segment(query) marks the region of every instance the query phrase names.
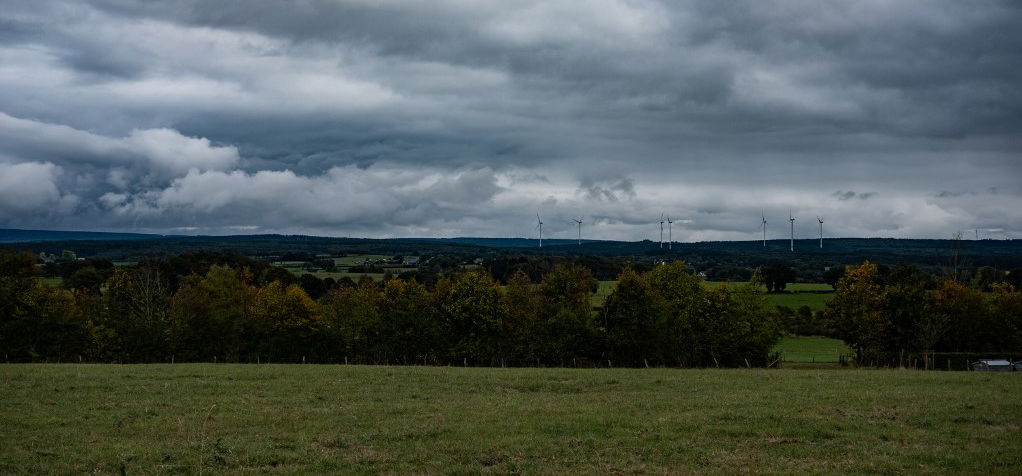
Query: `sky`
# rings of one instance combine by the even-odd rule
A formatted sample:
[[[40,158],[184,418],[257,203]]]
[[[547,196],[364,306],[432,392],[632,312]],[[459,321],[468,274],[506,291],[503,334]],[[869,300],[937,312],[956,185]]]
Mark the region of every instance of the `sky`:
[[[780,1],[656,1],[304,0],[295,2],[191,0],[0,0],[0,227],[189,234],[287,233],[361,237],[535,237],[538,213],[547,237],[574,238],[579,217],[585,239],[659,240],[659,215],[671,216],[675,241],[758,239],[762,215],[770,238],[788,238],[790,209],[797,238],[816,238],[822,216],[826,236],[947,238],[962,230],[985,239],[1022,238],[1022,27],[1022,3],[1014,0]]]

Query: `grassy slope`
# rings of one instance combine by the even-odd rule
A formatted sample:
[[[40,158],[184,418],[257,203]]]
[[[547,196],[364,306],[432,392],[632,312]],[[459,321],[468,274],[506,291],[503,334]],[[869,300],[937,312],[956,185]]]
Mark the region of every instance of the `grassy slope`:
[[[911,371],[515,369],[180,364],[176,365],[0,365],[0,473],[84,472],[227,473],[284,472],[410,472],[460,474],[523,472],[548,474],[633,472],[648,473],[918,473],[951,472],[1014,474],[1022,473],[1022,399],[1022,377],[1010,374]]]

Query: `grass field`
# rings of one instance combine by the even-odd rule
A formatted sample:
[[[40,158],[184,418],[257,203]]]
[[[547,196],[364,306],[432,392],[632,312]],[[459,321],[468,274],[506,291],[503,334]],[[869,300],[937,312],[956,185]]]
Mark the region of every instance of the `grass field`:
[[[803,306],[807,306],[814,312],[825,308],[828,301],[833,298],[834,293],[799,293],[790,293],[768,294],[767,298],[770,303],[776,305],[786,306],[794,310],[796,310]]]
[[[573,474],[649,473],[872,474],[913,473],[1021,474],[1022,470],[1022,376],[1011,374],[867,370],[485,369],[481,368],[178,364],[174,365],[0,365],[0,474],[76,473],[200,473],[223,474],[282,473]]]
[[[337,279],[347,277],[357,282],[363,275],[371,278],[376,281],[382,281],[386,273],[354,273],[349,271],[350,267],[363,264],[368,259],[378,260],[379,259],[388,259],[392,256],[382,255],[351,255],[332,259],[339,269],[335,272],[328,272],[321,270],[313,271],[309,271],[302,268],[304,261],[277,261],[272,264],[279,266],[287,270],[297,276],[304,274],[311,274],[320,279],[330,278]],[[385,269],[395,276],[406,271],[414,271],[418,268],[412,267],[387,267]]]
[[[597,292],[592,295],[590,299],[591,305],[595,308],[602,307],[608,296],[616,289],[617,281],[599,281]]]
[[[833,296],[833,292],[820,292],[824,291],[831,291],[831,287],[827,284],[817,283],[798,283],[789,284],[787,288],[788,292],[775,294],[767,294],[767,299],[771,304],[787,306],[794,310],[804,305],[810,307],[814,312],[825,308],[826,304]],[[600,281],[598,290],[591,298],[591,302],[594,307],[601,307],[616,285],[616,281]],[[704,282],[705,286],[713,288],[729,284],[722,282]],[[730,283],[736,285],[745,283]]]
[[[829,285],[825,283],[788,283],[785,289],[786,292],[834,292],[833,288]],[[711,281],[704,281],[704,285],[708,287],[715,287],[727,285],[733,285],[748,284],[745,282],[733,282]],[[762,287],[761,289],[766,291],[766,287]]]
[[[823,283],[789,283],[786,287],[784,293],[770,294],[766,295],[772,305],[786,306],[794,310],[806,305],[814,312],[822,309],[826,306],[826,302],[833,298],[833,289],[830,285]],[[724,282],[705,282],[704,284],[709,287],[715,287],[728,284]],[[734,284],[746,284],[744,283],[731,283]]]
[[[53,287],[63,287],[63,279],[60,277],[40,277],[39,279],[42,284]]]
[[[785,362],[833,363],[838,362],[841,355],[852,356],[853,352],[842,340],[816,336],[791,336],[782,338],[773,350],[782,352]]]

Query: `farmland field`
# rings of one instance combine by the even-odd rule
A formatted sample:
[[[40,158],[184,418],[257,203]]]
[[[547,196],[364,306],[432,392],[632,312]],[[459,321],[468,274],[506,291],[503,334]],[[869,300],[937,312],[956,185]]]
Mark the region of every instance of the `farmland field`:
[[[870,370],[490,369],[486,368],[180,364],[174,365],[0,365],[0,474],[73,473],[382,473],[405,472],[459,474],[496,473],[697,473],[722,474],[749,473],[928,473],[1019,474],[1022,470],[1022,400],[1022,377],[1012,374]]]

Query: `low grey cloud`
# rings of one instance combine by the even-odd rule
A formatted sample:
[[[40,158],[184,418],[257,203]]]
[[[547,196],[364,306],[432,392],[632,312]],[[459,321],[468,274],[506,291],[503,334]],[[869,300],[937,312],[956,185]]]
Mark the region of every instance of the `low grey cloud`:
[[[627,178],[612,180],[597,180],[586,178],[580,184],[579,191],[588,200],[617,202],[618,200],[635,198],[636,194],[634,180]]]
[[[543,214],[552,234],[572,235],[571,217],[588,216],[586,233],[595,238],[652,239],[661,210],[677,218],[682,239],[754,239],[761,213],[778,224],[791,212],[801,217],[826,216],[832,234],[850,236],[944,236],[954,229],[979,227],[999,230],[1005,236],[1022,236],[1020,136],[1022,129],[1022,33],[1022,6],[1010,0],[827,3],[658,1],[380,2],[313,0],[287,5],[268,0],[233,2],[98,0],[0,1],[0,222],[0,226],[223,233],[251,230],[374,236],[530,235],[537,211]],[[812,234],[812,221],[799,219],[796,231]],[[978,197],[961,191],[997,190]]]
[[[853,191],[841,191],[839,190],[832,193],[831,195],[839,200],[844,201],[855,199],[863,200],[867,200],[877,195],[877,192],[865,192],[857,193]]]

